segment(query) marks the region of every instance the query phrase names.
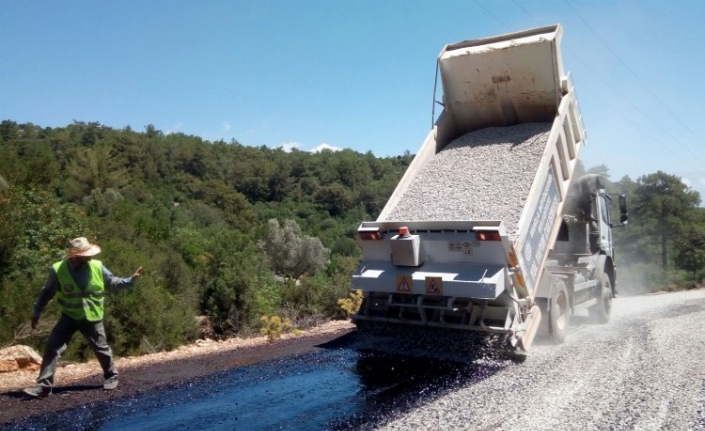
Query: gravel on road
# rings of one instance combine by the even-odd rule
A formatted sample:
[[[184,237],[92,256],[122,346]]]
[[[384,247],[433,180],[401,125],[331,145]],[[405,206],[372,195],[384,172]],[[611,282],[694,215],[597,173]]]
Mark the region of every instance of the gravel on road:
[[[619,298],[615,300],[611,321],[604,325],[587,324],[589,319],[575,316],[565,343],[561,345],[538,344],[534,346],[523,364],[503,367],[491,377],[469,384],[404,414],[378,427],[382,430],[569,430],[705,430],[705,332],[700,329],[705,321],[705,289],[684,292]]]

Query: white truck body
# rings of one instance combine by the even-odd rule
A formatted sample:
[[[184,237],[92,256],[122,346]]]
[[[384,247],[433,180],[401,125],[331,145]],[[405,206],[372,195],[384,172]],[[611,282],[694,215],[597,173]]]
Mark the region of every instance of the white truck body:
[[[549,257],[561,228],[567,237],[564,209],[580,150],[585,143],[586,136],[572,81],[564,72],[560,52],[562,26],[556,25],[489,38],[462,42],[445,46],[438,57],[438,69],[443,87],[443,110],[376,221],[362,223],[358,230],[358,242],[362,250],[362,261],[353,276],[353,288],[364,292],[363,306],[352,319],[358,323],[365,321],[464,329],[508,334],[513,347],[528,349],[539,326],[542,314],[553,313],[553,319],[544,319],[545,331],[550,332],[564,322],[567,309],[577,309],[573,287],[589,292],[583,303],[593,306],[600,301],[592,297],[598,283],[593,279],[594,263],[578,262],[592,257],[584,242],[588,234],[586,223],[571,223],[573,239],[583,235],[583,240],[562,249],[560,257],[549,265]],[[507,233],[507,221],[489,219],[391,220],[396,206],[403,202],[410,186],[433,158],[455,139],[471,132],[491,127],[507,127],[524,123],[546,123],[550,131],[512,234]],[[510,184],[497,184],[495,192],[499,197]],[[561,300],[555,296],[567,290],[571,292]],[[587,193],[596,195],[604,192],[593,188]]]

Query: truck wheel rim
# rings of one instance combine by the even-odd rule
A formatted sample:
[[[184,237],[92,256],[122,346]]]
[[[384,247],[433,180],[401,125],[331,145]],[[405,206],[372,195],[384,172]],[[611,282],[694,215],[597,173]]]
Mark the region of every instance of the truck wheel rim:
[[[563,330],[566,326],[566,322],[567,302],[566,296],[562,293],[558,297],[556,303],[556,325],[559,330]]]

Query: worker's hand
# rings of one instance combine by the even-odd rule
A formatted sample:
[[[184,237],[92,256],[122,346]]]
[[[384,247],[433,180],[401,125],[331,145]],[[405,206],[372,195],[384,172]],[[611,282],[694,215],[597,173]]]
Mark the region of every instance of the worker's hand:
[[[141,276],[142,267],[140,265],[134,272],[132,276],[132,279],[135,280]]]
[[[31,320],[31,327],[33,330],[37,328],[39,322],[39,318],[37,317],[32,317]]]

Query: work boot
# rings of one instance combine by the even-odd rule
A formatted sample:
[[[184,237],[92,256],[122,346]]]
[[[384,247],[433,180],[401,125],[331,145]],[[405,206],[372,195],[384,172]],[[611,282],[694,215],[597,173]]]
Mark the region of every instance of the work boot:
[[[24,389],[23,392],[27,395],[34,398],[43,398],[49,396],[52,392],[51,387],[38,385],[36,386]]]
[[[118,376],[112,376],[105,380],[103,387],[106,390],[112,390],[117,388],[118,384]]]

